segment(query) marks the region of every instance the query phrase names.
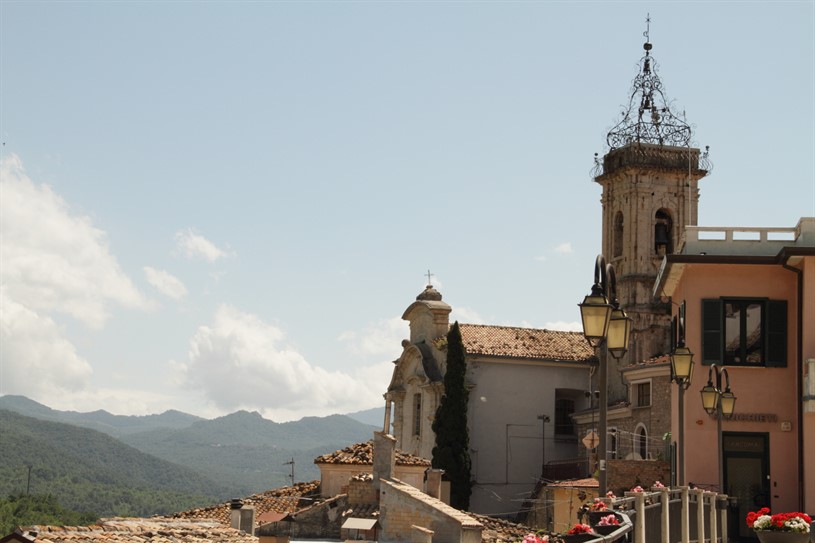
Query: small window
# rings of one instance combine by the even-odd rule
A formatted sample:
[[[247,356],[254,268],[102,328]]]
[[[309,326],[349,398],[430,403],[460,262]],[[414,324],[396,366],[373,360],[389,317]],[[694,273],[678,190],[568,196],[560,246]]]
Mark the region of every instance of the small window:
[[[618,211],[615,216],[614,222],[613,241],[612,251],[613,257],[617,257],[622,256],[623,238],[624,240],[624,218],[622,213]]]
[[[637,407],[647,407],[651,405],[651,382],[641,382],[633,385],[635,396],[633,404]]]
[[[414,394],[414,409],[413,432],[413,436],[421,436],[422,408],[422,401],[421,394]]]
[[[575,433],[574,424],[571,417],[575,410],[575,401],[569,398],[556,398],[555,403],[555,426],[554,430],[556,435],[574,435]]]

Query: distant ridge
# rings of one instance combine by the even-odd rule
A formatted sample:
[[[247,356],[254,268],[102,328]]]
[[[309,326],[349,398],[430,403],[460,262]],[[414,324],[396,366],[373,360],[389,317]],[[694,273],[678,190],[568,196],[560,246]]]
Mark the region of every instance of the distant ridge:
[[[278,423],[265,419],[257,412],[240,411],[210,420],[177,411],[168,411],[159,415],[137,416],[113,415],[105,411],[86,413],[55,410],[22,396],[7,395],[0,397],[0,407],[36,419],[82,427],[102,432],[133,448],[157,458],[190,468],[214,481],[214,488],[226,488],[233,496],[255,493],[291,484],[292,458],[294,462],[295,482],[319,479],[319,470],[313,463],[314,458],[371,438],[373,432],[381,427],[385,408],[357,412],[356,416],[377,421],[372,425],[345,415],[333,415],[326,417],[305,417],[299,421]]]
[[[24,396],[16,395],[6,395],[0,397],[0,408],[38,419],[65,423],[92,429],[103,432],[114,437],[161,428],[183,428],[188,427],[194,423],[205,419],[175,410],[169,410],[159,415],[133,416],[114,415],[103,410],[84,413],[72,411],[58,411],[39,403]]]

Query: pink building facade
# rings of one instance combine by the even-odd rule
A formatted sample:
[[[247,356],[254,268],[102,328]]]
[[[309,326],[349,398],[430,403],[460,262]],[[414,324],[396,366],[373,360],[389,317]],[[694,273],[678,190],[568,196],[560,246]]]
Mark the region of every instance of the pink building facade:
[[[721,421],[723,492],[737,499],[736,519],[739,539],[752,536],[741,521],[748,512],[766,505],[776,512],[789,511],[815,512],[815,218],[802,218],[795,228],[687,228],[682,249],[665,257],[654,290],[654,296],[673,301],[674,315],[679,316],[678,308],[684,304],[684,323],[677,328],[684,331],[685,343],[694,354],[694,371],[691,384],[684,395],[684,428],[679,427],[678,394],[672,394],[672,436],[684,435],[684,451],[678,451],[678,462],[684,469],[684,483],[713,488],[720,485],[717,419],[704,410],[699,392],[707,384],[712,364],[727,370],[721,384],[726,387],[726,377],[736,398],[733,418]]]

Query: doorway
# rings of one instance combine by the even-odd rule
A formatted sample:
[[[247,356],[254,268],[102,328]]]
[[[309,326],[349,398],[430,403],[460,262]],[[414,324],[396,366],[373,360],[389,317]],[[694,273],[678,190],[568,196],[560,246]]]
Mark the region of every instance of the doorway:
[[[770,507],[769,452],[769,433],[723,432],[722,437],[722,449],[724,469],[724,492],[737,501],[729,507],[728,515],[729,533],[731,538],[738,541],[755,541],[755,533],[746,526],[745,519],[748,512],[757,510],[762,507]]]

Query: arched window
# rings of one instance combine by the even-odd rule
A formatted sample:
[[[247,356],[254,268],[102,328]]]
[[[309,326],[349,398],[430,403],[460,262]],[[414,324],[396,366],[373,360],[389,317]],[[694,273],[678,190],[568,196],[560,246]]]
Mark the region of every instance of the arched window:
[[[662,256],[673,253],[672,220],[669,212],[664,209],[660,209],[655,213],[654,232],[654,242],[655,254]]]
[[[634,449],[636,453],[638,453],[641,459],[647,459],[648,448],[647,437],[647,431],[644,425],[639,424],[635,433],[634,440]]]
[[[422,410],[421,394],[414,394],[414,401],[413,434],[415,436],[421,436]]]
[[[622,212],[618,211],[615,216],[614,221],[612,245],[612,253],[613,257],[617,257],[622,256],[623,238],[623,216]]]

